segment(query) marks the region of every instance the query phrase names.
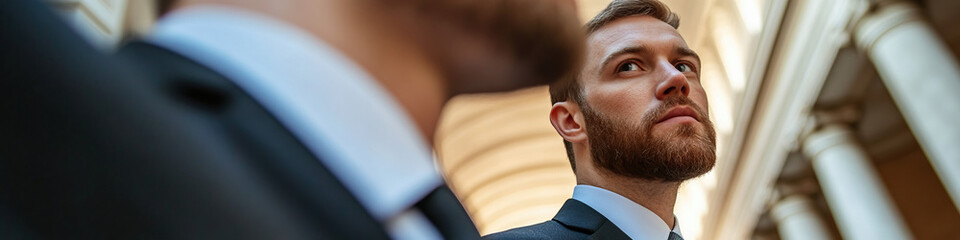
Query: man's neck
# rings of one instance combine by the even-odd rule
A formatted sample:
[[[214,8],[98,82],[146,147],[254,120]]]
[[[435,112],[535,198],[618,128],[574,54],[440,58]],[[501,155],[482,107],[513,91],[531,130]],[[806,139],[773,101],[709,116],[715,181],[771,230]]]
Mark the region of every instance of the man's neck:
[[[576,172],[578,184],[589,185],[594,186],[608,190],[618,194],[646,208],[654,213],[662,219],[666,224],[672,228],[675,224],[675,220],[673,212],[680,184],[679,182],[670,182],[656,181],[624,177],[598,169],[590,163],[581,165],[579,161]]]
[[[192,6],[213,4],[232,7],[264,15],[298,27],[337,49],[364,69],[390,93],[416,125],[424,140],[431,144],[439,115],[443,104],[449,97],[448,90],[438,65],[429,58],[422,44],[418,44],[406,29],[407,23],[395,19],[399,16],[380,6],[364,1],[273,0],[267,1],[220,0],[180,0],[174,7],[174,11]]]

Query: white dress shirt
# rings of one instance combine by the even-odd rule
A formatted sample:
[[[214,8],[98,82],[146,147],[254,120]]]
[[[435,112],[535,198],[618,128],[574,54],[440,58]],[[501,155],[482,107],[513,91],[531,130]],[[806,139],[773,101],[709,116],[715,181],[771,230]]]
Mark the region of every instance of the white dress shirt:
[[[204,6],[177,11],[159,21],[148,41],[188,57],[217,71],[233,81],[260,103],[296,136],[347,188],[372,215],[386,226],[388,234],[395,239],[440,239],[439,233],[419,211],[410,208],[443,182],[433,164],[431,151],[409,117],[382,86],[351,60],[320,40],[289,24],[260,15],[227,7]]]
[[[657,215],[645,207],[611,191],[597,187],[588,185],[576,185],[574,191],[572,199],[580,201],[597,211],[620,229],[633,240],[667,240],[671,231],[681,236],[679,224],[675,217],[674,226],[671,228]]]

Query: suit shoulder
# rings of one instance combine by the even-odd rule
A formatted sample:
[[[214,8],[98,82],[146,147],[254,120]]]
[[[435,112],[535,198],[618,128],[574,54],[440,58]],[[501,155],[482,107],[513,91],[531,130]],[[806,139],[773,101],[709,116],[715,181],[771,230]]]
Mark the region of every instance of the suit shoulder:
[[[552,220],[533,225],[511,229],[501,232],[490,234],[481,238],[485,240],[515,240],[538,239],[556,239],[560,240],[571,239],[586,239],[589,235],[584,233],[575,231],[567,228],[558,222]]]

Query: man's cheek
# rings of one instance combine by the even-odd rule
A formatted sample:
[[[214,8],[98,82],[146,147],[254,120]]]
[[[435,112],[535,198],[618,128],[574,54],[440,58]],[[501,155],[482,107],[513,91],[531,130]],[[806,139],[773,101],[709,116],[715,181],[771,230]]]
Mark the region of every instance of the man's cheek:
[[[708,99],[705,93],[701,91],[697,91],[695,95],[692,94],[690,97],[704,112],[709,112],[709,106]]]

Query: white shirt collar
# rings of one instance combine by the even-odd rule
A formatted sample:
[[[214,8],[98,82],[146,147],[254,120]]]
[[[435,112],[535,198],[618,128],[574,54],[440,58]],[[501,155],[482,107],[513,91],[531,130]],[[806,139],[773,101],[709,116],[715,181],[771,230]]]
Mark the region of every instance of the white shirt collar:
[[[670,232],[674,232],[681,236],[679,224],[675,217],[674,226],[672,229],[656,214],[644,207],[618,194],[608,190],[593,186],[584,185],[575,186],[572,198],[582,202],[595,210],[605,217],[619,228],[633,240],[664,240],[668,239]]]
[[[291,25],[262,16],[230,8],[206,6],[180,10],[164,18],[158,23],[148,41],[184,55],[217,71],[233,81],[262,104],[301,140],[322,162],[359,200],[364,207],[377,219],[385,221],[411,206],[443,182],[433,164],[431,150],[416,130],[410,118],[381,86],[349,59],[319,40]]]

